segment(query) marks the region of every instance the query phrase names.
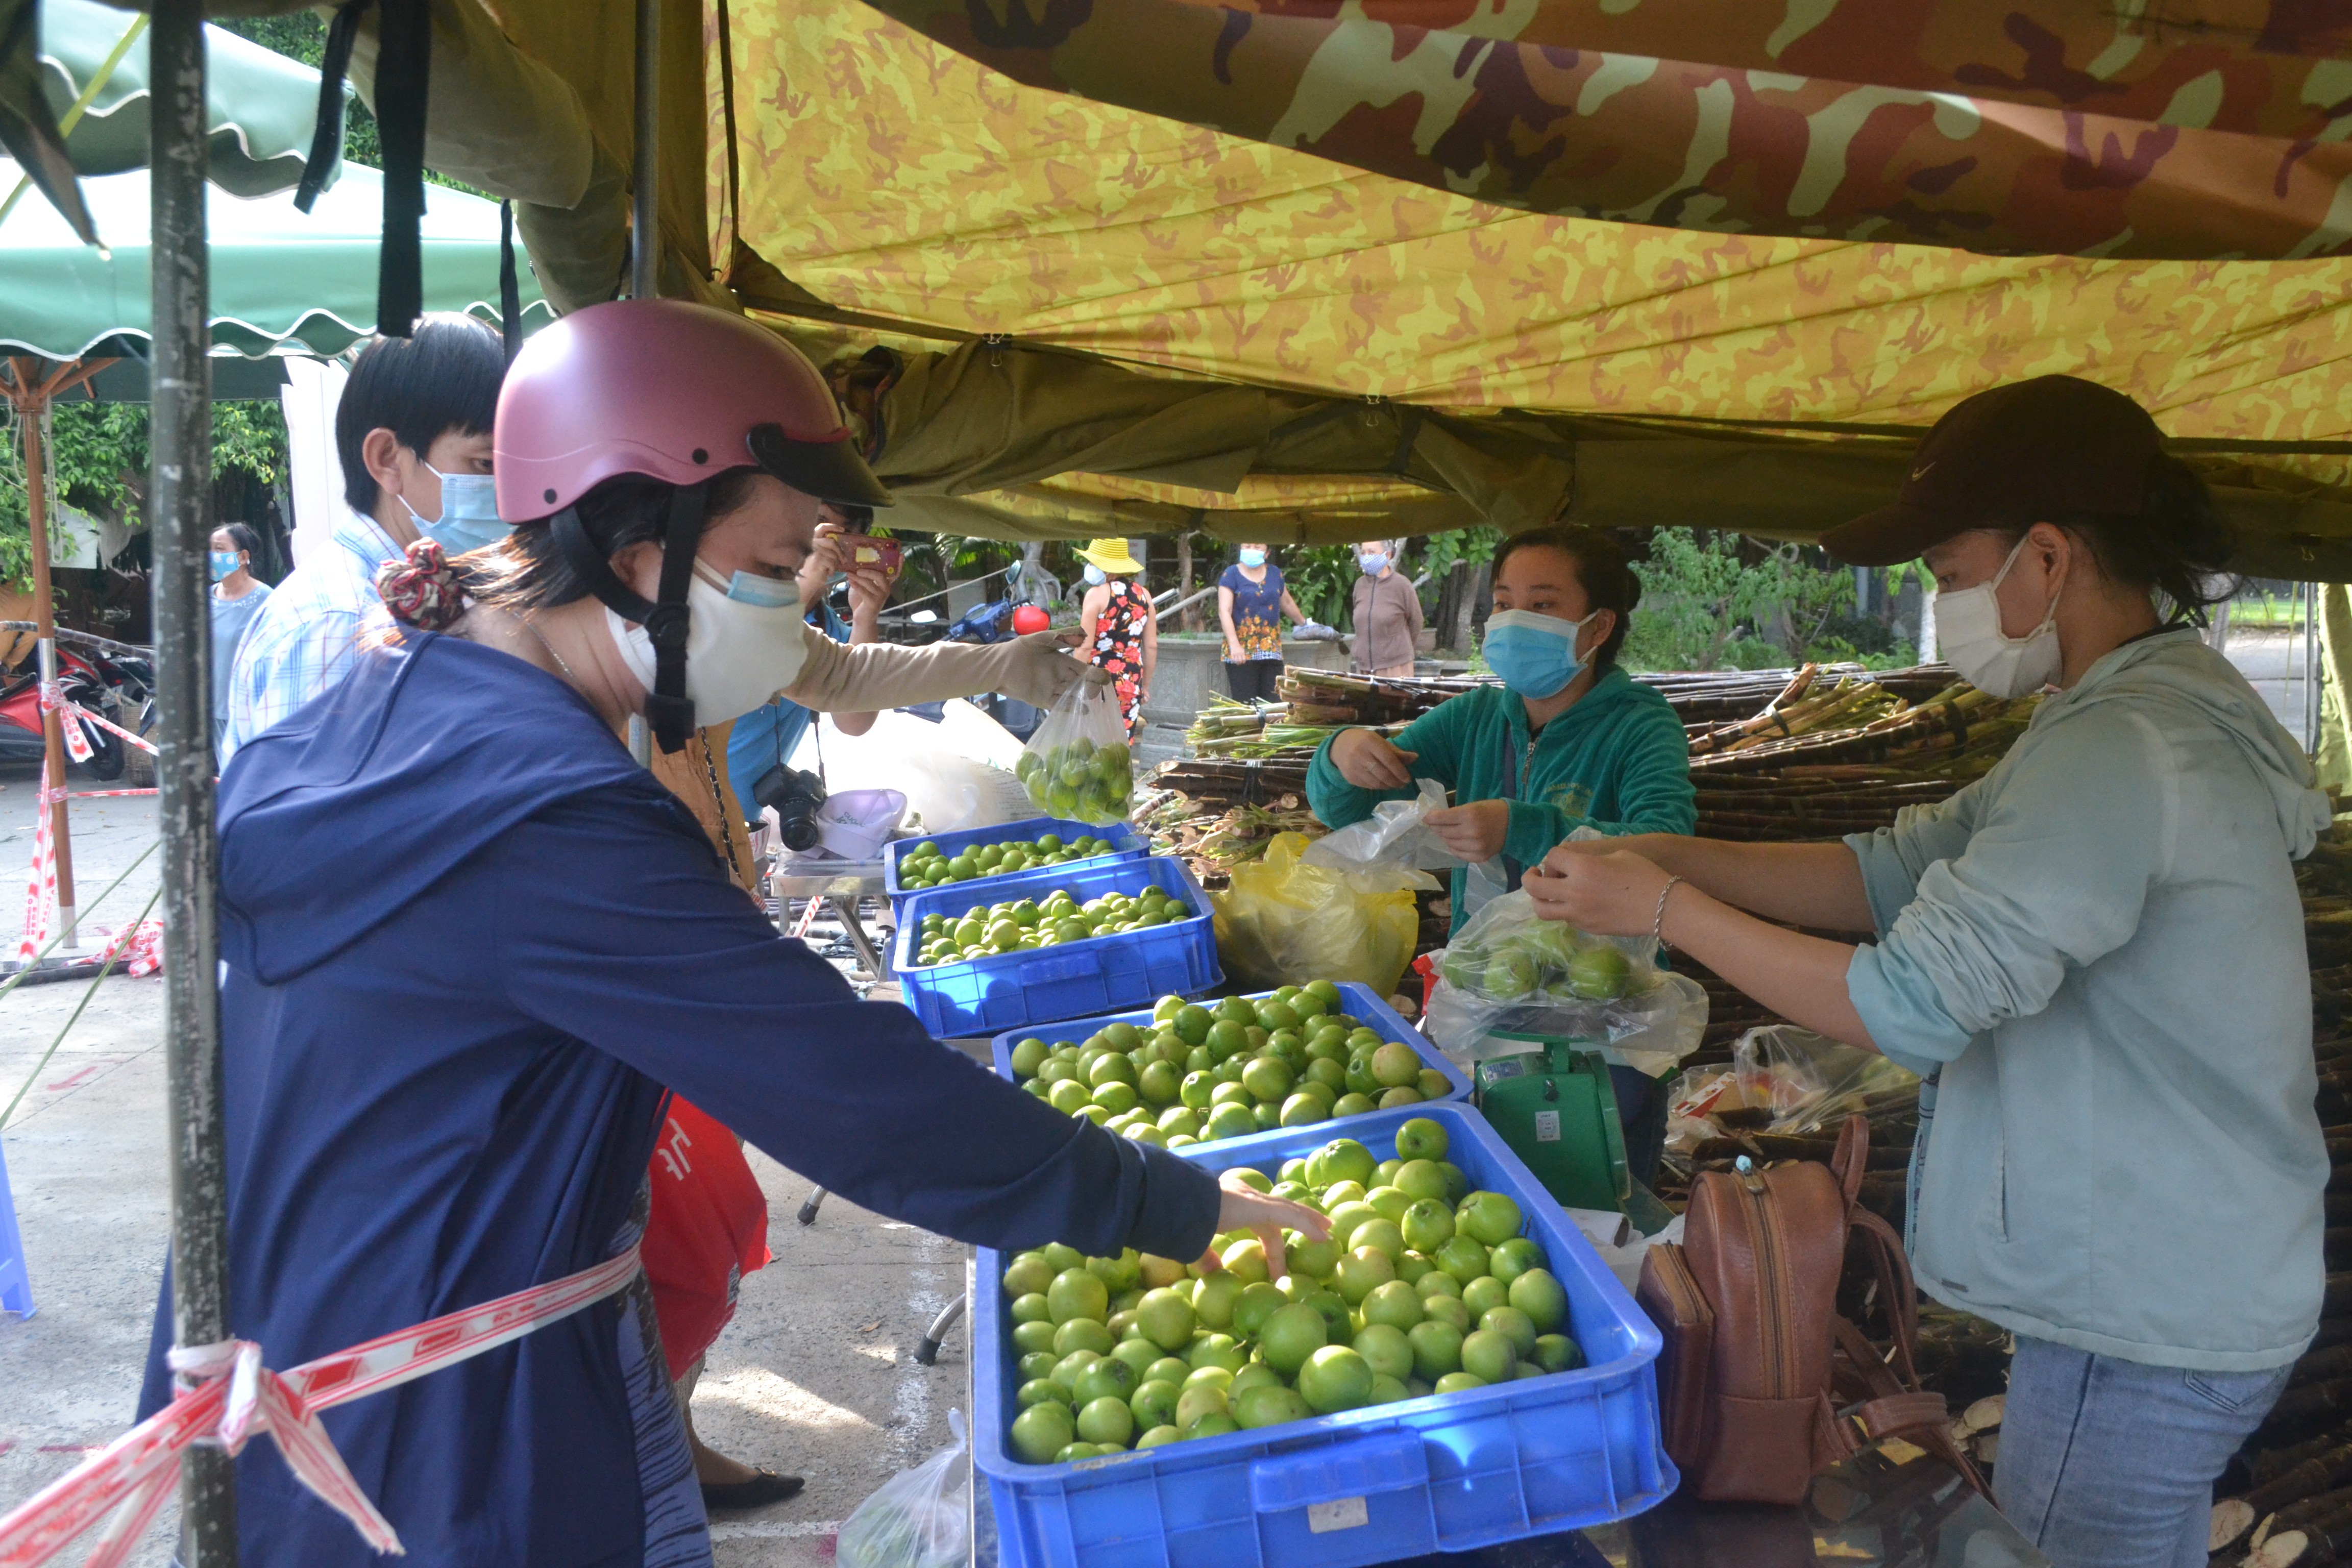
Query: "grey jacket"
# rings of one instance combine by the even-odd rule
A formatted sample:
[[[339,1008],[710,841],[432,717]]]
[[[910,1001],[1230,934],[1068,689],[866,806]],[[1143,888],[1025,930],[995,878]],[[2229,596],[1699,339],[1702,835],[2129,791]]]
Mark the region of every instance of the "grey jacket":
[[[2137,1362],[2209,1371],[2259,1371],[2294,1361],[2315,1331],[2323,1289],[2324,1192],[2330,1165],[2315,1111],[2309,972],[2292,861],[2307,854],[2330,815],[2305,756],[2234,668],[2186,630],[2131,642],[2097,662],[2073,689],[2045,700],[2021,742],[1991,773],[1940,806],[1906,810],[1893,829],[1853,837],[1881,941],[1859,949],[1848,973],[1853,1004],[1886,1055],[1937,1079],[1932,1129],[1915,1158],[1913,1254],[1924,1289],[2019,1332]]]

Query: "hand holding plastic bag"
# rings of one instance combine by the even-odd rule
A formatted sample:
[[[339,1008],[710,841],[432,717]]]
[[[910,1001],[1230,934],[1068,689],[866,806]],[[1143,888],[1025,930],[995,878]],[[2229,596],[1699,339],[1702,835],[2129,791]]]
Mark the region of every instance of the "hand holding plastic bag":
[[[1360,982],[1385,996],[1395,990],[1416,944],[1420,921],[1413,893],[1440,886],[1428,873],[1390,861],[1312,864],[1307,840],[1298,833],[1276,834],[1262,860],[1234,868],[1229,890],[1210,894],[1220,958],[1229,982],[1244,992],[1320,979]]]
[[[1129,735],[1115,686],[1081,681],[1066,690],[1034,733],[1014,768],[1033,805],[1045,815],[1097,825],[1126,819],[1130,807],[1133,781]]]
[[[1654,939],[1595,936],[1538,915],[1528,894],[1523,890],[1498,895],[1476,910],[1447,948],[1431,955],[1438,984],[1431,990],[1423,1029],[1452,1058],[1466,1066],[1488,1056],[1525,1051],[1525,1041],[1496,1038],[1499,1031],[1589,1040],[1611,1061],[1658,1077],[1698,1047],[1709,1010],[1705,989],[1690,978],[1659,969]]]
[[[970,1474],[966,1451],[968,1437],[960,1411],[950,1411],[950,1424],[956,1441],[918,1467],[894,1476],[856,1509],[838,1532],[835,1554],[841,1568],[963,1568],[970,1548]]]
[[[1446,788],[1435,779],[1422,779],[1417,798],[1408,801],[1384,801],[1376,805],[1370,817],[1335,831],[1309,845],[1300,858],[1307,864],[1349,870],[1364,870],[1375,864],[1404,866],[1426,871],[1448,869],[1462,863],[1425,824],[1428,814],[1447,807]]]

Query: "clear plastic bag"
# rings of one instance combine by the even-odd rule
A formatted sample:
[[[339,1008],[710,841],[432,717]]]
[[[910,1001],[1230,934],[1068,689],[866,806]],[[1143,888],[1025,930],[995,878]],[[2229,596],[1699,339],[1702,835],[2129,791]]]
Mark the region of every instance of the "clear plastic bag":
[[[1073,683],[1038,725],[1014,767],[1032,804],[1044,815],[1100,826],[1128,817],[1134,784],[1128,731],[1115,686],[1082,680]]]
[[[1658,1077],[1698,1047],[1708,1011],[1705,989],[1691,978],[1658,969],[1653,939],[1595,936],[1538,915],[1525,889],[1497,896],[1475,912],[1446,948],[1431,956],[1439,982],[1431,991],[1423,1029],[1452,1058],[1465,1066],[1487,1057],[1528,1049],[1524,1041],[1495,1038],[1498,1031],[1591,1040],[1610,1061]]]
[[[1370,817],[1335,831],[1311,844],[1301,858],[1306,864],[1360,871],[1374,864],[1402,865],[1426,871],[1448,869],[1462,863],[1423,823],[1428,813],[1446,807],[1446,787],[1433,779],[1420,780],[1418,797],[1409,801],[1384,801],[1376,805]]]
[[[1409,866],[1382,861],[1336,866],[1314,864],[1303,856],[1308,842],[1302,834],[1276,834],[1261,861],[1234,868],[1229,890],[1211,894],[1219,955],[1228,981],[1236,990],[1252,991],[1321,979],[1360,982],[1384,996],[1394,992],[1415,947],[1420,924],[1414,892],[1437,889],[1435,879]]]
[[[960,1411],[950,1410],[949,1419],[956,1443],[915,1468],[894,1476],[856,1509],[838,1531],[835,1556],[841,1568],[963,1568],[970,1548],[970,1477],[967,1432]]]
[[[1790,1024],[1754,1028],[1741,1037],[1734,1049],[1734,1071],[1742,1102],[1750,1107],[1771,1109],[1774,1118],[1764,1131],[1802,1134],[1838,1127],[1848,1114],[1856,1112],[1878,1120],[1906,1115],[1917,1105],[1920,1079],[1885,1057],[1838,1043]]]

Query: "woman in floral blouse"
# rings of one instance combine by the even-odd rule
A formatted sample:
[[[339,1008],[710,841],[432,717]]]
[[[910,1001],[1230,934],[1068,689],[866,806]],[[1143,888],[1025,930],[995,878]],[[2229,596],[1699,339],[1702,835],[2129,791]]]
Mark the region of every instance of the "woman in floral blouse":
[[[1156,658],[1157,631],[1151,595],[1139,580],[1142,565],[1132,557],[1124,538],[1096,539],[1077,552],[1085,563],[1087,589],[1081,602],[1082,647],[1091,659],[1112,675],[1131,739],[1139,731]]]

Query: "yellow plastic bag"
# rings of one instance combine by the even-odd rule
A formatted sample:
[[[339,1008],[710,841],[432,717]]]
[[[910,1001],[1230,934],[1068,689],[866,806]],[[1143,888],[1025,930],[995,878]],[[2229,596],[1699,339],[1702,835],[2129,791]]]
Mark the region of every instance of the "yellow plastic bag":
[[[1361,982],[1384,997],[1394,992],[1412,955],[1420,925],[1413,893],[1441,886],[1433,877],[1406,866],[1377,863],[1354,870],[1302,863],[1299,857],[1309,842],[1301,833],[1282,833],[1274,837],[1262,861],[1235,868],[1229,890],[1210,894],[1220,959],[1229,984],[1252,992],[1321,979]]]

